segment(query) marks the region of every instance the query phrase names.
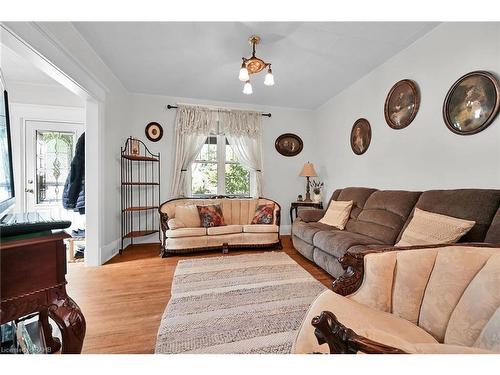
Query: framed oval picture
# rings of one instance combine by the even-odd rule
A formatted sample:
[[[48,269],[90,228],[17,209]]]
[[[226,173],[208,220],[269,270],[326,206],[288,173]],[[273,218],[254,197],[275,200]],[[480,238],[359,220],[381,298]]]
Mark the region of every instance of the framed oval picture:
[[[420,102],[420,93],[417,85],[414,81],[407,79],[399,81],[392,87],[387,96],[384,107],[384,112],[386,121],[389,126],[394,129],[402,129],[408,126],[414,119],[418,111]]]
[[[281,135],[276,139],[275,144],[276,149],[281,155],[289,157],[296,156],[302,151],[303,147],[303,142],[300,137],[294,134],[290,133],[286,133]]]
[[[358,155],[365,153],[369,146],[371,141],[371,127],[369,121],[363,118],[359,118],[354,124],[351,131],[350,141],[353,152]]]
[[[463,76],[456,81],[447,93],[443,106],[443,116],[446,126],[453,132],[460,135],[469,135],[477,133],[483,130],[489,126],[499,112],[500,102],[500,91],[499,82],[493,74],[485,71],[474,71]]]
[[[161,125],[159,123],[155,122],[151,122],[146,126],[145,131],[146,137],[151,141],[156,142],[160,140],[162,138],[163,134],[163,129]]]

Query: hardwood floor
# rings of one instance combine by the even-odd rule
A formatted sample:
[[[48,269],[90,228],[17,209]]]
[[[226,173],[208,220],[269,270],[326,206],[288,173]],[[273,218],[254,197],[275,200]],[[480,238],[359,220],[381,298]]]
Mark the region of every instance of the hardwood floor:
[[[221,252],[209,252],[164,258],[159,258],[159,245],[137,245],[126,250],[122,255],[118,255],[101,267],[86,267],[81,263],[68,264],[68,294],[78,303],[86,318],[87,330],[82,353],[153,353],[157,332],[162,314],[170,297],[172,279],[178,260],[187,258],[221,256]],[[299,254],[293,247],[289,236],[283,236],[283,250],[303,267],[314,277],[330,288],[333,277]],[[229,255],[246,254],[248,251],[231,251]]]

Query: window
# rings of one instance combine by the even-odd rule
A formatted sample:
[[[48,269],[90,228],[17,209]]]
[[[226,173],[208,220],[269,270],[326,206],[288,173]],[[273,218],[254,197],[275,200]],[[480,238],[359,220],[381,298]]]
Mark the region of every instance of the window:
[[[75,133],[69,132],[38,130],[36,132],[36,176],[37,180],[36,187],[36,204],[52,204],[62,202],[62,195],[65,182],[70,170],[70,165],[73,158],[74,151],[73,142]]]
[[[191,195],[196,196],[215,195],[250,196],[250,172],[240,164],[231,146],[224,135],[208,137],[200,152],[193,163],[191,169]]]

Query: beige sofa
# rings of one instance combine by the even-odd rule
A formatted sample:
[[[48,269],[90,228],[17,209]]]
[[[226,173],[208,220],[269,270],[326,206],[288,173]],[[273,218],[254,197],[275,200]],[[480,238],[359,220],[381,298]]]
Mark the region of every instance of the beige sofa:
[[[255,199],[247,198],[233,198],[218,196],[210,199],[198,198],[178,198],[167,201],[159,207],[162,236],[162,246],[161,255],[166,256],[173,254],[188,253],[200,251],[222,249],[225,253],[231,248],[253,248],[276,247],[281,248],[280,229],[280,207],[278,203],[272,200],[264,198]],[[226,225],[209,228],[200,227],[169,229],[169,220],[175,218],[175,208],[179,205],[210,205],[218,203],[221,207]],[[274,202],[274,220],[272,224],[251,224],[257,206]]]
[[[319,295],[310,308],[298,333],[293,349],[294,353],[355,353],[359,352],[372,353],[500,353],[500,246],[474,245],[436,245],[425,248],[394,248],[347,255],[343,262],[348,268],[348,272],[334,283],[334,291],[328,290]],[[343,296],[337,293],[350,294]]]

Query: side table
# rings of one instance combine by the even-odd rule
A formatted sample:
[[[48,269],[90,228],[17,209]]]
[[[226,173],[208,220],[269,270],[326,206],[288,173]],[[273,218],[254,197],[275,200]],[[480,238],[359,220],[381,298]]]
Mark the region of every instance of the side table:
[[[298,215],[298,208],[301,207],[311,207],[319,209],[323,209],[323,202],[313,202],[297,201],[293,201],[295,202],[291,202],[290,209],[290,215],[291,223],[293,223],[293,213],[295,210],[295,217],[299,216]]]

